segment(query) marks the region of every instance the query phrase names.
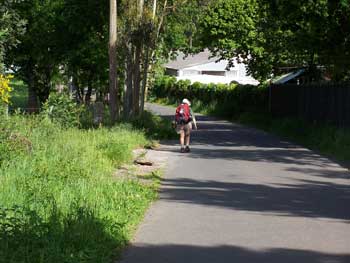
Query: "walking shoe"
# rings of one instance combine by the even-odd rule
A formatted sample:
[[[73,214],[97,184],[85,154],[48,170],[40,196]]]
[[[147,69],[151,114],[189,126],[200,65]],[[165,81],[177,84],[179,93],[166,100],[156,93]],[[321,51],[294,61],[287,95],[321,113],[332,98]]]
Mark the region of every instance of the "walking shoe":
[[[189,154],[190,150],[189,146],[186,146],[185,151],[187,154],[188,152]]]
[[[185,153],[185,148],[183,147],[182,146],[180,152],[183,153]]]

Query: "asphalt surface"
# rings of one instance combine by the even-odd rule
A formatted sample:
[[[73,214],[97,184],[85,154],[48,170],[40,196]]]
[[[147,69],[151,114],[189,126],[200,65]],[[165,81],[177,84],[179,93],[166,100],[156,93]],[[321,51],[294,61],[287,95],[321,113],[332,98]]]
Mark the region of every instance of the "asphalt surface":
[[[199,130],[193,132],[191,153],[180,154],[178,141],[164,142],[160,150],[169,155],[169,165],[160,190],[160,199],[151,207],[137,233],[133,242],[123,255],[122,263],[215,263],[224,262],[247,263],[302,263],[350,263],[350,175],[348,170],[313,152],[260,131],[235,124],[203,116],[197,116]],[[174,109],[162,106],[147,105],[153,112],[165,116],[173,116]]]

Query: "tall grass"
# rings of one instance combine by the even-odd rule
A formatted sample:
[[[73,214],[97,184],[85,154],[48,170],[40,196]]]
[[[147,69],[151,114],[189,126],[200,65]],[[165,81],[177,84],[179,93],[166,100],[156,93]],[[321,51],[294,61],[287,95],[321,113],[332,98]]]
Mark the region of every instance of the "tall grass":
[[[144,134],[133,129],[127,125],[120,125],[111,129],[83,130],[72,128],[64,129],[39,116],[15,116],[0,119],[0,262],[111,262],[118,250],[126,244],[135,225],[141,219],[146,208],[156,196],[156,190],[151,186],[146,186],[134,181],[118,179],[112,174],[117,166],[131,159],[131,149],[148,144]]]

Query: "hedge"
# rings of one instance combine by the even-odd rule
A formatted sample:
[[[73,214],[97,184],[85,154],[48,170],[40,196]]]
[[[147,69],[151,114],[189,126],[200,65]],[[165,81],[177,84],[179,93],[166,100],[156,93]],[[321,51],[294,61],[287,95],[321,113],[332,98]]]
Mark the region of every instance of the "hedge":
[[[207,106],[213,106],[214,104],[215,111],[220,111],[220,115],[231,116],[237,115],[243,112],[259,112],[268,110],[268,89],[264,86],[259,86],[235,84],[212,84],[214,83],[206,84],[196,82],[192,84],[189,80],[181,80],[177,81],[175,77],[167,76],[162,76],[156,80],[152,90],[152,95],[157,98],[166,98],[173,101],[181,101],[184,97],[195,103],[199,102]]]

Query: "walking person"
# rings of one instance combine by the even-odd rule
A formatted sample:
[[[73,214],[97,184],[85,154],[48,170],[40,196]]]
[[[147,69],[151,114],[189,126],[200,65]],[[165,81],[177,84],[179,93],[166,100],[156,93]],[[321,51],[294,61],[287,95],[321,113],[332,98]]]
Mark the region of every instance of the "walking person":
[[[176,130],[177,132],[180,136],[181,153],[186,153],[190,152],[190,135],[192,128],[192,122],[196,130],[197,128],[196,120],[191,108],[191,104],[189,100],[185,98],[180,105],[176,108],[175,119]]]

